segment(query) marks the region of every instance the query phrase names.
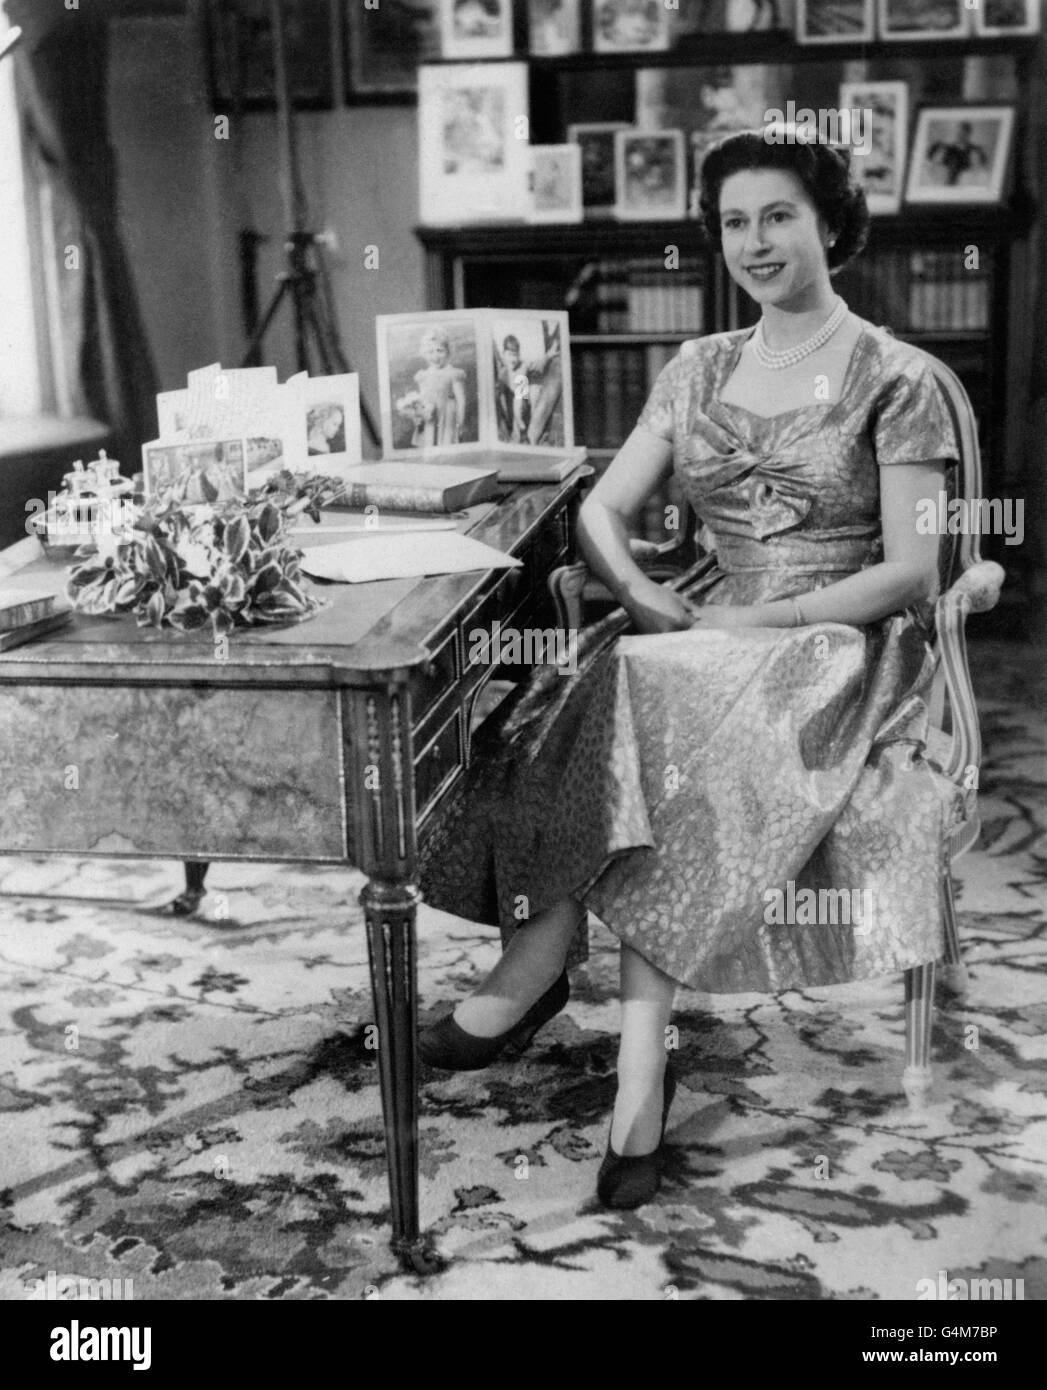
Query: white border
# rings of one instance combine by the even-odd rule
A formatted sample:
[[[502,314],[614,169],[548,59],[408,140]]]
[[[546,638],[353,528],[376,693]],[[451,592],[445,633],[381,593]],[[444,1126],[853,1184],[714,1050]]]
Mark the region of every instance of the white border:
[[[614,208],[615,216],[622,221],[671,221],[685,219],[688,196],[686,158],[683,130],[676,129],[639,130],[631,128],[615,134],[615,178],[616,198]],[[661,205],[649,211],[632,208],[624,202],[626,148],[631,140],[670,139],[675,146],[676,200],[671,206]]]
[[[1011,151],[1015,113],[1014,105],[957,105],[953,106],[925,106],[919,110],[906,187],[906,202],[913,204],[969,204],[992,205],[1001,203],[1003,185]],[[917,176],[922,165],[930,121],[935,120],[959,121],[966,118],[973,120],[999,119],[1001,128],[987,191],[971,186],[950,187],[942,186],[919,188]]]
[[[653,41],[648,44],[635,45],[615,43],[602,36],[598,21],[598,12],[603,4],[612,4],[619,8],[629,0],[593,0],[592,11],[593,43],[593,51],[597,53],[614,53],[659,52],[666,51],[670,45],[670,21],[669,11],[661,0],[655,0],[658,25]]]
[[[497,450],[506,450],[547,457],[556,450],[569,450],[574,448],[573,395],[568,312],[561,310],[544,311],[525,309],[491,309],[483,311],[487,318],[488,360],[491,379],[488,447]],[[496,349],[494,323],[507,320],[518,321],[558,322],[560,328],[562,381],[562,404],[564,428],[564,443],[560,445],[545,443],[537,445],[515,443],[500,440],[498,436],[494,391],[493,371]]]
[[[533,224],[557,224],[578,223],[583,220],[581,146],[573,143],[530,146],[528,221]],[[558,209],[540,210],[536,207],[534,195],[535,165],[541,158],[554,156],[568,164],[567,174],[570,184],[570,202]]]
[[[513,0],[497,0],[502,20],[501,32],[493,37],[457,38],[454,31],[454,9],[456,0],[441,0],[439,22],[442,57],[467,60],[511,57],[513,53]],[[364,0],[353,0],[354,3],[362,4]]]
[[[582,148],[582,142],[579,138],[579,134],[584,135],[590,133],[609,133],[613,136],[616,132],[636,128],[627,122],[585,122],[569,124],[567,128],[567,142],[576,143]],[[614,208],[614,197],[608,202],[584,203],[584,161],[583,164],[582,190],[583,194],[583,212],[594,213],[598,212],[612,213]],[[612,138],[612,175],[614,172],[614,162],[615,158]]]
[[[304,464],[311,472],[322,472],[331,469],[338,470],[363,462],[360,414],[359,376],[355,373],[318,377],[306,377],[301,383],[295,407],[301,411],[304,436]],[[310,454],[308,446],[307,416],[310,405],[318,401],[325,401],[335,397],[341,406],[343,413],[346,448],[344,452]]]
[[[493,409],[493,385],[484,364],[490,362],[489,330],[485,329],[484,316],[488,311],[479,308],[430,312],[404,313],[376,316],[377,361],[383,458],[420,460],[431,456],[476,452],[485,448],[485,430],[489,433]],[[477,440],[453,445],[437,445],[420,448],[409,447],[397,449],[393,447],[392,395],[389,375],[388,332],[390,327],[404,323],[441,325],[451,321],[472,321],[475,325],[477,392]]]
[[[1009,26],[990,25],[986,23],[982,7],[986,0],[980,0],[979,7],[973,12],[973,30],[976,35],[982,37],[1007,37],[1037,34],[1041,31],[1041,9],[1040,0],[1024,0],[1026,17],[1023,25]]]
[[[526,0],[527,10],[527,28],[529,55],[538,57],[567,55],[580,52],[582,47],[581,38],[581,0],[563,0],[563,4],[569,15],[569,32],[565,43],[550,48],[540,48],[535,46],[533,25],[535,0]]]
[[[909,86],[905,81],[888,81],[844,82],[840,84],[839,105],[840,110],[865,109],[865,102],[854,100],[855,94],[874,92],[890,93],[895,97],[897,116],[895,123],[894,155],[898,178],[896,196],[866,191],[866,200],[871,215],[893,215],[899,212],[905,195],[908,173],[907,161],[909,150]],[[856,147],[852,147],[852,175],[861,176],[864,157]]]
[[[823,36],[809,36],[807,32],[807,8],[808,0],[797,0],[797,6],[795,22],[795,36],[798,43],[806,45],[837,45],[845,43],[871,41],[875,34],[875,0],[863,0],[862,32]]]
[[[889,25],[889,10],[890,0],[878,0],[878,25],[880,38],[888,42],[947,40],[968,36],[970,29],[970,15],[964,4],[964,0],[951,0],[958,10],[958,26],[952,29],[900,30],[891,31]]]

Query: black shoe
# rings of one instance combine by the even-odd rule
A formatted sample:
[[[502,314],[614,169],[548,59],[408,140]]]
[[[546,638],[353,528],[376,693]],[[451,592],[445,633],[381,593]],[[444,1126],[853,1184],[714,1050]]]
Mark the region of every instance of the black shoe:
[[[477,1070],[489,1066],[504,1051],[513,1046],[516,1051],[522,1051],[541,1027],[563,1009],[568,1002],[570,991],[568,976],[565,970],[549,989],[540,997],[513,1027],[493,1037],[478,1037],[461,1028],[450,1014],[419,1034],[419,1057],[429,1066],[456,1071]]]
[[[660,1172],[666,1123],[676,1088],[676,1077],[670,1059],[667,1063],[663,1082],[664,1094],[661,1133],[658,1147],[652,1153],[644,1155],[619,1155],[613,1149],[608,1138],[607,1151],[601,1164],[597,1181],[597,1196],[605,1207],[622,1210],[637,1208],[653,1199],[660,1187]]]

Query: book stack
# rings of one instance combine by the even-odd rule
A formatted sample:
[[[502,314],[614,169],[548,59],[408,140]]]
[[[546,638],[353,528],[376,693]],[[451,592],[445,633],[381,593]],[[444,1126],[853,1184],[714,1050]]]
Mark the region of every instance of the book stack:
[[[600,261],[590,286],[591,304],[579,307],[587,322],[592,322],[594,332],[602,334],[631,333],[701,333],[704,328],[704,298],[702,272],[698,260],[683,260],[677,270],[667,270],[662,259],[649,258]]]
[[[580,431],[590,448],[618,448],[635,425],[648,395],[647,346],[639,343],[636,347],[592,345],[576,348],[576,408],[580,422]]]
[[[910,331],[984,331],[989,327],[989,268],[968,269],[963,251],[935,251],[912,252],[909,258],[908,318]]]
[[[31,591],[0,589],[0,652],[25,643],[65,625],[71,620],[71,610],[66,606],[60,607],[58,593],[41,594]]]

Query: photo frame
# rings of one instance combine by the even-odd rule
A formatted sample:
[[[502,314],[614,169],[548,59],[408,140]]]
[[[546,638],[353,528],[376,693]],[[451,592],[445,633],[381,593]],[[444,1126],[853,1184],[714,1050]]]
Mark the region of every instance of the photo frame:
[[[535,224],[562,223],[577,223],[583,221],[582,178],[582,149],[576,144],[567,143],[530,146],[529,192],[528,221]]]
[[[875,33],[875,0],[796,0],[795,36],[800,44],[834,44],[871,41]]]
[[[362,462],[359,379],[356,373],[320,377],[300,376],[287,383],[285,389],[295,388],[291,397],[301,418],[295,432],[298,438],[304,437],[305,466],[311,471],[339,470]]]
[[[979,0],[979,4],[972,14],[973,32],[980,37],[1006,37],[1037,34],[1041,29],[1041,0]]]
[[[145,498],[154,498],[167,488],[177,488],[180,500],[191,505],[203,505],[245,497],[247,489],[247,439],[234,437],[205,440],[193,439],[175,443],[153,441],[142,446]]]
[[[926,0],[878,0],[878,26],[880,38],[886,41],[938,40],[965,37],[970,31],[969,13],[963,0],[935,0],[935,6],[929,6]]]
[[[528,145],[518,134],[529,126],[527,63],[506,62],[481,64],[447,64],[422,66],[419,77],[419,198],[422,223],[440,225],[488,221],[521,221],[527,202]]]
[[[579,52],[581,48],[581,0],[527,0],[528,48],[530,56],[557,56]]]
[[[224,113],[277,108],[269,0],[206,0],[203,16],[213,110]],[[293,105],[301,109],[330,109],[333,105],[333,55],[334,37],[329,0],[284,0],[285,34],[289,89]]]
[[[666,130],[625,130],[615,134],[616,199],[615,214],[621,220],[680,220],[686,215],[687,189],[684,138],[681,129]]]
[[[513,0],[440,0],[440,14],[441,53],[444,58],[467,60],[511,57],[513,51]]]
[[[900,81],[864,82],[841,82],[839,104],[841,110],[859,111],[863,113],[863,134],[870,149],[866,154],[860,146],[852,146],[851,172],[864,189],[869,210],[872,215],[890,215],[899,213],[904,195],[909,126],[909,89],[907,83]]]
[[[382,444],[385,458],[415,458],[428,453],[464,452],[481,448],[482,428],[490,419],[490,382],[488,344],[481,310],[461,310],[432,313],[380,315],[376,320]]]
[[[385,3],[372,10],[365,8],[361,0],[339,0],[341,8],[346,101],[350,104],[415,104],[418,98],[418,73],[420,65],[441,58],[441,45],[439,0],[395,0],[395,4]]]
[[[614,210],[615,198],[615,133],[633,128],[626,122],[573,123],[567,127],[567,141],[578,145],[581,152],[581,168],[583,212],[585,216],[611,216]]]
[[[550,449],[574,448],[573,398],[568,313],[563,311],[493,310],[486,315],[493,372],[491,447],[547,453]]]
[[[594,0],[593,13],[593,45],[595,53],[655,52],[667,50],[670,45],[670,13],[660,0]]]
[[[906,189],[906,199],[909,203],[936,204],[992,204],[1001,202],[1012,142],[1015,108],[1011,105],[970,105],[923,107],[918,115]]]

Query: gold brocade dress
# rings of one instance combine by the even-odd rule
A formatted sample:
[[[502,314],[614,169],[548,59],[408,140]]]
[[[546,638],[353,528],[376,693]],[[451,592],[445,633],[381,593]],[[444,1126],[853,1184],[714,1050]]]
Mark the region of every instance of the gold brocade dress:
[[[907,968],[940,956],[939,869],[943,828],[957,811],[957,792],[927,759],[927,697],[931,672],[926,614],[911,610],[864,627],[823,622],[796,629],[756,628],[638,635],[620,608],[580,634],[576,674],[540,666],[476,730],[471,767],[422,857],[420,880],[425,902],[463,917],[500,926],[504,941],[533,915],[568,894],[576,896],[621,939],[676,980],[710,992],[771,991],[851,981]],[[913,350],[863,319],[839,398],[765,418],[718,400],[750,329],[690,341],[660,374],[639,423],[673,444],[675,472],[715,544],[715,553],[695,566],[683,591],[696,603],[745,605],[808,593],[877,562],[882,557],[878,469],[898,463],[959,458],[953,430],[933,377]],[[571,961],[585,958],[585,928],[572,945]]]

